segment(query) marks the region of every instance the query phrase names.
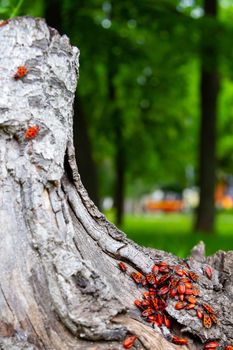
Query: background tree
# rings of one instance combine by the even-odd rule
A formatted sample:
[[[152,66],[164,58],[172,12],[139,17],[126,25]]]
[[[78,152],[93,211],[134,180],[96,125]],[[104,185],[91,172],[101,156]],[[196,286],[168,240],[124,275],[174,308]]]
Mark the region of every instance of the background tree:
[[[212,1],[206,0],[204,2],[204,10],[206,22],[202,28],[201,61],[202,59],[201,68],[200,92],[201,104],[201,115],[200,138],[200,159],[199,164],[200,170],[199,174],[200,194],[200,202],[197,213],[196,229],[199,230],[210,233],[214,231],[215,203],[216,168],[216,130],[217,108],[217,104],[219,88],[218,59],[218,49],[217,44],[218,40],[216,20],[217,22],[217,0]]]

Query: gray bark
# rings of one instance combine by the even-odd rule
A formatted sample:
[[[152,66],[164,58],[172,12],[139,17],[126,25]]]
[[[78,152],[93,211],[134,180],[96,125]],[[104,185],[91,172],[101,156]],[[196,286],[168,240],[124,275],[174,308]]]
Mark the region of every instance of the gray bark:
[[[165,252],[140,247],[130,240],[104,217],[89,198],[81,182],[75,160],[72,130],[72,106],[76,85],[79,50],[71,46],[67,37],[59,35],[57,31],[48,27],[42,19],[23,17],[13,19],[0,29],[0,97],[0,182],[0,224],[1,228],[0,259],[0,347],[4,350],[26,350],[48,349],[55,350],[78,349],[83,350],[122,349],[122,341],[128,332],[138,336],[134,349],[169,350],[183,348],[170,343],[163,337],[159,328],[154,330],[151,325],[143,321],[133,304],[134,299],[141,297],[142,289],[136,287],[129,274],[136,270],[147,274],[156,260],[163,260],[178,265],[182,260]],[[195,335],[190,342],[189,349],[202,349],[201,342],[220,336],[223,341],[233,342],[232,327],[233,323],[232,308],[233,289],[232,284],[233,253],[218,252],[212,257],[205,259],[202,249],[195,248],[199,253],[188,259],[192,270],[199,274],[207,261],[214,268],[213,279],[209,280],[202,274],[199,284],[202,300],[214,304],[219,313],[219,325],[210,331],[205,330],[191,312],[178,311],[174,310],[174,301],[170,301],[167,310],[176,321],[178,330],[187,332],[187,336]],[[40,125],[40,132],[35,139],[27,141],[24,137],[25,129],[34,124]],[[18,66],[25,64],[30,71],[23,79],[16,81],[12,78]],[[124,260],[129,270],[123,275],[116,264]]]

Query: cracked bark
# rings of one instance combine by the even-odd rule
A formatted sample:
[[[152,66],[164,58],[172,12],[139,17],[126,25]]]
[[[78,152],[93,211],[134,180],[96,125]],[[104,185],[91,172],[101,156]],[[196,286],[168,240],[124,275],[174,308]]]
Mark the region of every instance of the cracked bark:
[[[72,107],[76,84],[79,50],[71,46],[67,37],[59,35],[57,31],[48,27],[42,19],[23,17],[13,19],[0,29],[0,69],[1,73],[0,126],[0,223],[1,227],[0,254],[0,347],[4,350],[26,350],[48,349],[55,350],[78,349],[83,350],[122,349],[122,341],[128,332],[138,336],[134,349],[169,350],[182,348],[169,343],[161,334],[161,330],[143,321],[133,304],[134,299],[140,298],[143,289],[136,287],[129,275],[131,271],[149,272],[155,260],[165,260],[172,264],[179,264],[182,260],[166,252],[140,247],[130,240],[101,214],[89,198],[81,182],[75,160],[72,130]],[[206,262],[213,267],[213,277],[211,281],[201,274],[199,285],[202,300],[214,304],[219,313],[219,326],[209,330],[204,329],[198,319],[194,318],[192,312],[175,311],[174,301],[170,301],[167,310],[177,322],[177,329],[184,332],[190,340],[189,349],[202,349],[201,343],[213,338],[221,337],[222,341],[233,343],[232,327],[233,323],[232,308],[233,290],[232,286],[233,252],[218,252],[213,256],[205,259],[203,245],[194,249],[192,255],[188,261],[193,271],[200,274]],[[34,140],[26,141],[23,136],[26,128],[35,124],[40,125],[40,133]],[[17,67],[24,64],[28,66],[30,72],[21,80],[15,81],[12,77]],[[120,260],[126,263],[129,272],[122,274],[116,265]]]

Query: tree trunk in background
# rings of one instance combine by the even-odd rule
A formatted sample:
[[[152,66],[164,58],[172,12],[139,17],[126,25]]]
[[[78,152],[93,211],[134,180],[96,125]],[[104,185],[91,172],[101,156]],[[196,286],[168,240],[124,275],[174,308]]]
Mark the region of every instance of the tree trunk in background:
[[[79,169],[80,174],[82,177],[84,185],[87,190],[90,197],[98,207],[100,203],[98,189],[98,173],[96,164],[93,158],[93,154],[90,137],[88,132],[88,128],[87,117],[84,112],[79,97],[79,101],[77,104],[77,96],[74,103],[74,144],[76,151],[78,148],[78,152],[76,152],[77,162]],[[61,0],[49,0],[45,2],[45,17],[48,24],[52,27],[57,28],[60,32],[64,33],[63,23],[62,18],[62,4]],[[67,29],[68,36],[69,34]]]
[[[83,109],[83,107],[79,97],[76,96],[74,104],[74,144],[76,152],[76,157],[79,170],[84,186],[87,190],[90,197],[98,207],[100,203],[98,191],[98,177],[97,168],[94,160],[92,155],[92,151],[91,142],[88,132],[87,119]]]
[[[131,350],[188,350],[187,346],[178,346],[171,343],[172,334],[180,335],[185,334],[189,341],[189,349],[196,350],[203,349],[203,343],[214,339],[221,342],[220,349],[233,342],[233,312],[232,308],[233,290],[233,252],[218,252],[212,257],[205,258],[203,244],[195,247],[190,258],[184,260],[163,251],[141,247],[130,240],[104,217],[89,198],[82,184],[76,164],[73,143],[73,105],[77,79],[78,49],[71,46],[67,37],[48,27],[43,20],[26,17],[9,20],[0,30],[0,102],[0,183],[0,350],[123,350],[122,343],[127,334],[135,334],[138,338]],[[163,279],[152,292],[157,294],[158,288],[161,293],[157,300],[161,309],[171,320],[171,329],[146,322],[139,309],[134,304],[135,299],[141,299],[145,288],[153,288],[148,282],[144,287],[134,283],[131,274],[137,272],[148,274],[156,262],[169,264],[169,274],[158,273]],[[214,306],[217,313],[218,324],[207,330],[196,316],[195,310],[175,310],[177,299],[166,296],[170,287],[164,277],[170,278],[172,273],[173,283],[178,277],[178,269],[190,277],[191,285],[199,288],[198,307],[202,307],[204,302]],[[29,68],[28,74],[20,80],[12,79],[12,74],[22,61]],[[31,139],[25,138],[25,131],[32,125],[40,126],[38,135]],[[207,264],[212,266],[212,277],[208,279],[205,272]],[[125,272],[120,271],[118,263],[123,260],[127,268]]]
[[[124,214],[124,205],[125,183],[125,153],[124,155],[125,150],[123,144],[123,133],[121,121],[118,119],[119,124],[117,125],[116,126],[115,132],[116,138],[116,146],[115,163],[116,175],[115,196],[114,200],[116,212],[116,223],[119,227],[123,224]]]
[[[63,33],[62,22],[62,5],[61,1],[63,0],[46,0],[44,3],[44,7],[45,11],[44,15],[47,22],[51,27],[55,28],[61,33]]]
[[[121,114],[122,113],[117,105],[115,88],[113,83],[114,75],[114,71],[111,70],[111,65],[112,59],[110,56],[109,63],[109,74],[108,78],[109,94],[109,98],[111,106],[111,113],[113,113],[113,117],[112,120],[114,121],[113,130],[113,135],[115,143],[115,152],[114,161],[115,175],[114,198],[114,207],[116,211],[116,224],[121,227],[124,217],[124,205],[125,183],[125,172],[126,168],[125,159],[125,153],[123,131],[123,124]]]
[[[196,230],[211,233],[214,231],[215,208],[214,198],[216,174],[216,129],[217,103],[219,87],[217,49],[215,31],[211,26],[207,25],[202,28],[202,49],[201,56],[202,62],[200,87],[201,109],[200,143],[199,173],[200,201],[197,211]],[[204,3],[205,17],[217,18],[217,0],[205,0]]]

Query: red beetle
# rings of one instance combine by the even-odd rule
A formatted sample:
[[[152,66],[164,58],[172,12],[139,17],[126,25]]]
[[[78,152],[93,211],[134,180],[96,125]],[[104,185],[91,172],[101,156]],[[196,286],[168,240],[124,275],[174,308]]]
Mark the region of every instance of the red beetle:
[[[164,323],[167,328],[170,328],[171,327],[171,323],[169,318],[165,315],[164,316]]]
[[[199,296],[200,294],[200,290],[197,288],[193,288],[192,293],[194,296]]]
[[[155,312],[152,308],[148,308],[141,313],[141,314],[143,317],[147,317],[154,314]]]
[[[141,306],[145,308],[146,306],[146,308],[150,306],[150,301],[148,300],[144,300],[141,302]]]
[[[125,349],[129,349],[133,346],[135,341],[136,341],[137,337],[138,336],[130,336],[126,338],[123,342],[123,346]]]
[[[141,284],[144,286],[148,285],[147,284],[147,282],[146,278],[144,278],[141,280]]]
[[[136,299],[135,301],[134,299],[134,305],[138,307],[140,309],[142,309],[142,302],[140,300]]]
[[[189,275],[191,279],[195,282],[197,282],[199,280],[199,276],[195,273],[194,272],[190,272]]]
[[[219,345],[220,344],[214,341],[210,341],[212,342],[209,342],[204,345],[204,349],[217,349]]]
[[[172,288],[171,290],[170,288],[169,294],[171,298],[174,298],[175,297],[177,293],[177,289],[176,288]]]
[[[149,321],[147,322],[153,323],[157,323],[157,319],[156,315],[150,315],[151,316],[148,316],[147,320]]]
[[[181,338],[177,336],[173,336],[172,339],[172,343],[179,345],[186,345],[188,342],[189,341],[185,338]]]
[[[147,300],[150,300],[150,292],[147,291],[143,293],[143,297]]]
[[[152,274],[147,274],[146,276],[146,280],[147,280],[149,284],[153,285],[156,284],[157,281],[156,280],[155,276]]]
[[[203,313],[198,309],[199,310],[196,310],[197,317],[200,319],[204,318],[203,317]]]
[[[179,294],[184,294],[185,292],[185,284],[182,283],[178,285],[177,289]]]
[[[216,313],[215,312],[213,308],[208,304],[207,303],[203,303],[202,305],[205,310],[212,314]]]
[[[233,350],[233,346],[229,345],[228,344],[225,348],[225,350]]]
[[[213,272],[211,267],[209,266],[205,266],[204,271],[204,272],[208,278],[209,279],[211,280],[212,278],[212,274]]]
[[[153,308],[154,306],[155,311],[158,311],[159,309],[158,302],[158,298],[154,298],[156,299],[152,300]]]
[[[194,296],[190,296],[186,297],[186,299],[189,303],[194,304],[196,304],[197,300]]]
[[[212,324],[212,321],[209,315],[208,314],[204,314],[203,319],[203,323],[204,327],[208,329],[211,328]]]
[[[177,287],[177,285],[179,281],[180,280],[176,278],[172,278],[170,282],[170,286],[175,287],[173,288]]]
[[[169,268],[167,266],[163,265],[159,267],[159,271],[163,273],[168,273],[169,272]]]
[[[155,297],[156,293],[156,292],[153,288],[149,288],[149,294],[151,297],[151,298]]]
[[[186,287],[185,292],[185,294],[188,295],[192,295],[193,294],[193,290],[191,289],[187,289]]]
[[[170,278],[170,274],[168,273],[162,276],[158,279],[158,285],[161,285],[162,284]]]
[[[135,282],[136,283],[138,284],[142,282],[143,276],[140,272],[132,272],[131,275],[132,279],[133,278]]]
[[[162,299],[160,299],[159,302],[159,307],[160,311],[163,311],[167,306],[166,302]]]
[[[189,276],[189,272],[187,270],[183,270],[183,275],[187,276],[188,278]]]
[[[213,322],[213,323],[218,324],[218,322],[217,318],[215,314],[210,314],[210,317]]]
[[[159,271],[159,267],[156,265],[155,264],[152,268],[152,272],[156,275],[157,275]]]
[[[168,293],[169,289],[167,286],[163,286],[165,287],[160,288],[157,294],[160,295],[160,296],[165,294]]]
[[[160,313],[158,313],[157,316],[157,322],[159,327],[161,327],[163,323],[163,315]]]
[[[186,305],[186,303],[180,301],[176,303],[175,308],[177,310],[183,309]]]
[[[180,301],[184,301],[184,294],[179,294],[179,299]]]
[[[185,275],[184,274],[183,270],[179,269],[175,269],[177,270],[175,271],[177,275],[181,276]]]
[[[190,279],[185,277],[183,277],[179,279],[179,282],[186,284],[186,283],[190,283]]]
[[[126,272],[127,271],[127,267],[126,266],[123,262],[119,262],[118,265],[119,268],[122,272]]]
[[[23,66],[19,66],[15,74],[14,75],[14,79],[17,80],[18,80],[24,77],[28,72],[28,68],[24,65]]]
[[[25,133],[24,136],[24,138],[28,140],[32,139],[36,137],[40,129],[40,127],[36,125],[33,126],[28,128]]]

